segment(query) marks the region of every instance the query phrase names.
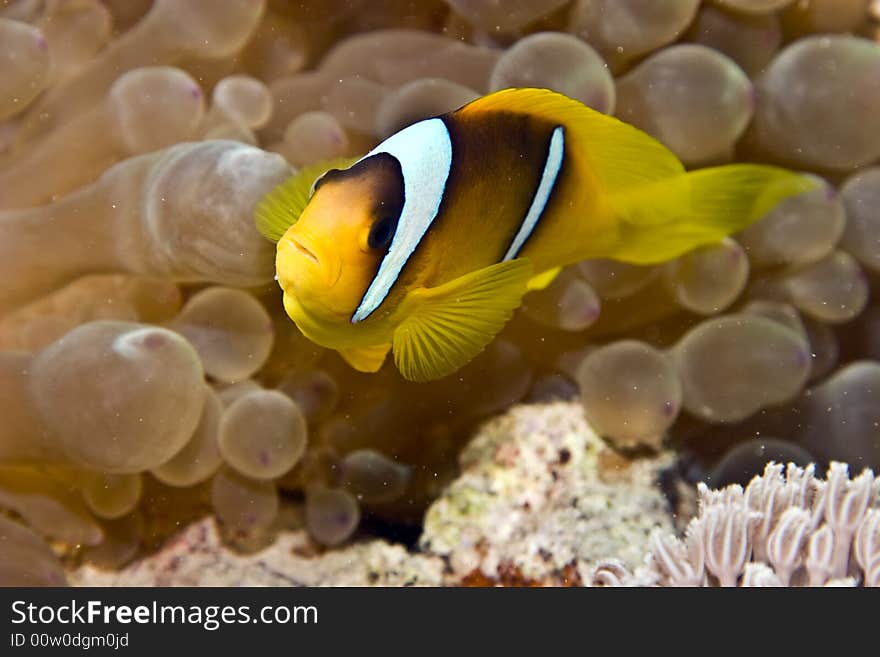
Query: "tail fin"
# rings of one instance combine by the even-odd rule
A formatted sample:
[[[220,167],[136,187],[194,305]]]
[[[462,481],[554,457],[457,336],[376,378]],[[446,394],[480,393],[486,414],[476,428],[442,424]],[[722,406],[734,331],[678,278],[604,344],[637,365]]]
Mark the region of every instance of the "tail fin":
[[[614,197],[610,203],[622,221],[619,245],[608,257],[637,264],[652,264],[672,259],[699,246],[716,242],[743,229],[763,216],[785,198],[811,190],[818,186],[818,182],[810,177],[773,166],[745,164],[737,164],[702,169],[647,185],[635,190]]]

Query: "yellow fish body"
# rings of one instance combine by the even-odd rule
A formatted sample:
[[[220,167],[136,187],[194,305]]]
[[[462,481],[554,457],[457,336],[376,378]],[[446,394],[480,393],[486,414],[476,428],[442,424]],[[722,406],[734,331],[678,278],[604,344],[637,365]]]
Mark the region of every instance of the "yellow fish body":
[[[645,264],[662,262],[743,229],[785,198],[816,185],[806,177],[773,166],[731,165],[688,172],[671,151],[643,132],[552,91],[534,89],[510,89],[490,94],[446,115],[421,121],[394,134],[361,159],[304,169],[269,194],[257,207],[257,227],[277,244],[276,270],[287,313],[310,340],[339,351],[356,370],[376,371],[390,350],[404,378],[425,381],[451,374],[477,355],[506,323],[527,290],[546,286],[562,266],[595,256]]]

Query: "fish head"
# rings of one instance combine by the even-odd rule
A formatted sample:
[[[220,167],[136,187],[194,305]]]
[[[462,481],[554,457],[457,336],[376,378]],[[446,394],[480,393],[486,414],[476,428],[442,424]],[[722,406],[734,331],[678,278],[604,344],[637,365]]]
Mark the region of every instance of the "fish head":
[[[313,194],[298,220],[285,233],[277,245],[276,274],[285,297],[285,308],[302,330],[307,323],[312,329],[312,339],[331,348],[350,345],[349,337],[355,328],[351,320],[390,246],[403,205],[404,196],[403,177],[397,159],[384,154],[377,154],[360,161],[347,170],[330,170],[316,182]]]

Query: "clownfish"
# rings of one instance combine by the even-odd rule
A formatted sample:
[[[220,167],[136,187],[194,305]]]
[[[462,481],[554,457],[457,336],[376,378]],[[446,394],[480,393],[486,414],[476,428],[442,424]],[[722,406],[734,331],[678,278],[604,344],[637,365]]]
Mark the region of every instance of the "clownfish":
[[[687,172],[674,153],[644,132],[560,94],[540,89],[509,89],[487,95],[449,113],[412,124],[393,135],[359,159],[304,168],[267,195],[256,207],[256,224],[261,233],[277,243],[276,270],[286,312],[309,340],[338,351],[356,370],[377,371],[391,349],[399,372],[409,380],[423,381],[439,378],[456,371],[483,350],[509,319],[527,290],[545,288],[564,265],[590,258],[608,258],[636,264],[660,263],[744,229],[783,199],[816,186],[808,177],[772,166],[735,164]]]

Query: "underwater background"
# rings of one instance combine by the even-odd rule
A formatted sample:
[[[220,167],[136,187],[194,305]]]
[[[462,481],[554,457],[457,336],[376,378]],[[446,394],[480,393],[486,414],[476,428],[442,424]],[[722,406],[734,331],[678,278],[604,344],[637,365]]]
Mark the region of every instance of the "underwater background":
[[[480,450],[499,460],[537,459],[604,472],[603,500],[627,497],[637,484],[655,491],[638,504],[652,511],[638,535],[660,528],[670,535],[653,543],[655,563],[689,548],[672,537],[702,505],[706,528],[716,522],[706,508],[751,503],[713,497],[710,489],[757,480],[751,500],[778,488],[793,509],[776,508],[775,525],[800,557],[774,554],[769,526],[762,531],[777,582],[788,583],[796,569],[827,549],[829,567],[804,570],[811,584],[839,581],[859,565],[862,581],[880,583],[880,521],[875,480],[853,478],[831,462],[847,463],[851,474],[880,469],[880,246],[880,2],[857,0],[0,0],[0,584],[64,584],[79,567],[112,574],[175,540],[203,542],[206,517],[223,548],[244,556],[268,549],[322,557],[379,538],[443,557],[451,579],[432,563],[429,576],[370,579],[366,583],[658,583],[606,561],[575,574],[565,566],[576,557],[555,555],[551,579],[486,566],[487,554],[541,552],[524,537],[498,548],[474,533],[421,535],[424,524],[443,510],[432,502],[456,489]],[[529,293],[514,318],[482,354],[453,375],[430,383],[408,383],[390,363],[374,374],[357,373],[336,354],[305,339],[284,312],[274,274],[274,246],[253,227],[255,204],[296,169],[328,159],[360,155],[403,127],[506,87],[548,87],[640,128],[667,145],[690,169],[733,162],[771,163],[816,175],[821,188],[789,199],[739,234],[656,267],[592,259],[567,268],[544,290]],[[455,498],[460,516],[515,487],[486,470],[479,475],[483,498]],[[602,531],[626,535],[635,515],[609,512],[600,525],[585,525],[581,537]],[[583,490],[580,478],[552,471],[543,493]],[[706,565],[714,583],[736,583],[740,570]],[[815,467],[828,483],[816,483],[811,469],[765,470],[768,461]],[[483,525],[512,517],[513,504],[481,516]],[[699,573],[666,575],[663,583],[700,584]],[[578,517],[600,518],[605,511],[591,496]],[[834,514],[832,503],[862,510],[847,520]],[[854,542],[852,564],[840,552],[840,535]],[[752,568],[747,581],[770,582],[768,573]],[[641,558],[603,552],[596,553],[633,565]],[[292,549],[283,531],[302,530]],[[514,408],[488,431],[483,423]],[[826,504],[825,523],[809,510]],[[749,537],[758,530],[736,515]]]

